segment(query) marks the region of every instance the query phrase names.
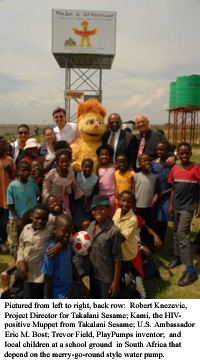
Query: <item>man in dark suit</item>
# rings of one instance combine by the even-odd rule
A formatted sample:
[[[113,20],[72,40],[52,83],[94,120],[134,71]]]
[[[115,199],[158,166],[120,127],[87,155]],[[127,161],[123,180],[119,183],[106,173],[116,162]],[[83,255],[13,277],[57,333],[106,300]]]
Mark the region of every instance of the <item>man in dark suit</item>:
[[[115,164],[115,158],[117,154],[122,153],[126,154],[128,159],[129,167],[135,169],[136,165],[138,146],[138,144],[135,135],[125,130],[121,129],[122,121],[120,115],[116,113],[112,113],[108,118],[108,126],[109,128],[105,133],[102,138],[103,143],[109,144],[113,147],[114,151],[113,161]]]

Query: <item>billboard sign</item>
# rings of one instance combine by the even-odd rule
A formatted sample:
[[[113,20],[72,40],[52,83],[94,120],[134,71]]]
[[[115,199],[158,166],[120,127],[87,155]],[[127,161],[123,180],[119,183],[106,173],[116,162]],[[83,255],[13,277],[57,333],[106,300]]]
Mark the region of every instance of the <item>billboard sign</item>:
[[[116,31],[116,12],[83,10],[60,10],[52,9],[52,54],[80,54],[115,55]]]

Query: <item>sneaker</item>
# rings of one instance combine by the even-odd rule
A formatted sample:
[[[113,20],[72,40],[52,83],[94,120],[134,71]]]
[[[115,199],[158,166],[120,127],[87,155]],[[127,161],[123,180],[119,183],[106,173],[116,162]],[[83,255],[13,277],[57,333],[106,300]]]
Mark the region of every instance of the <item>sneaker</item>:
[[[146,293],[142,278],[139,276],[138,276],[135,278],[136,290],[139,292],[141,300],[142,299],[146,299]]]
[[[182,264],[179,256],[175,256],[169,264],[168,267],[170,269],[172,269]]]
[[[178,285],[181,286],[186,286],[190,285],[198,279],[198,277],[196,273],[190,273],[190,272],[186,270],[180,279],[179,278]]]

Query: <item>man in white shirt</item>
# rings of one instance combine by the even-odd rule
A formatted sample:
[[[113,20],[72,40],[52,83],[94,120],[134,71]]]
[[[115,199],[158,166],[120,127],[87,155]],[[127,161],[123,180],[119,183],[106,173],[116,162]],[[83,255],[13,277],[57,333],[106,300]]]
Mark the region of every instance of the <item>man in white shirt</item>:
[[[64,140],[68,142],[69,143],[71,143],[77,139],[80,135],[78,131],[78,128],[76,123],[68,123],[66,119],[66,113],[65,109],[58,107],[60,108],[55,109],[52,114],[54,120],[57,125],[54,129],[55,135],[56,135],[56,139],[57,141],[62,140]]]

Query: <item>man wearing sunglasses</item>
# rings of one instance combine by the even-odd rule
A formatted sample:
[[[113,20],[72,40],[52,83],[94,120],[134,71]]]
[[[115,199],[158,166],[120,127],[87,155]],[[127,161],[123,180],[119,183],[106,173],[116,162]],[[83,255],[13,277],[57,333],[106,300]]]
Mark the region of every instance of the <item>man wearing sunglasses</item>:
[[[18,160],[19,158],[20,160],[20,154],[22,153],[26,143],[27,139],[29,138],[30,132],[29,126],[25,124],[20,124],[17,129],[18,138],[11,144],[12,146],[12,153],[15,164],[17,164]]]
[[[72,143],[78,136],[80,136],[78,131],[77,124],[75,123],[69,123],[67,122],[66,113],[65,109],[59,107],[53,111],[52,116],[53,114],[53,118],[54,122],[58,125],[54,128],[54,131],[56,138],[57,141],[62,140],[64,140],[68,142],[68,143]]]
[[[108,118],[108,129],[105,133],[102,138],[103,143],[105,143],[109,144],[113,147],[114,151],[113,161],[115,164],[115,158],[117,154],[122,153],[126,154],[128,159],[129,167],[135,169],[137,156],[137,152],[138,148],[136,138],[133,134],[121,128],[122,122],[120,115],[116,113],[112,113]]]

